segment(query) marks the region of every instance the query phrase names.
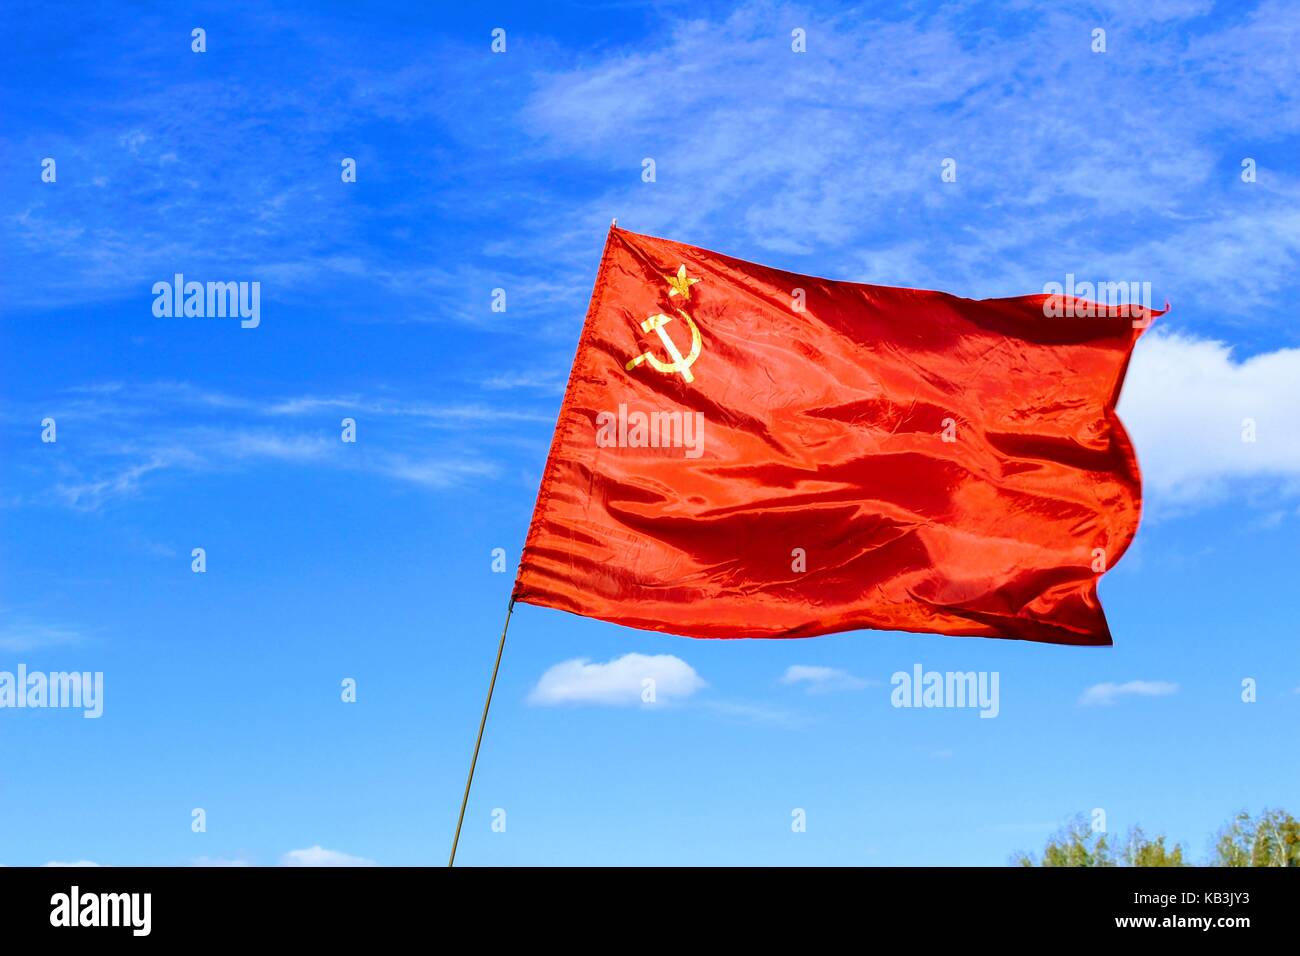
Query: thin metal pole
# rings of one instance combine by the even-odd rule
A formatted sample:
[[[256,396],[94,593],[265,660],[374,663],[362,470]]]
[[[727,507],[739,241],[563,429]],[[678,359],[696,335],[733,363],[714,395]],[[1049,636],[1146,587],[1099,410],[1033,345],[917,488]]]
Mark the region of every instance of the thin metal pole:
[[[512,613],[514,602],[513,597],[509,604],[492,673],[484,709],[478,732],[454,838],[448,865],[449,868],[454,866],[455,857],[476,764],[492,698],[495,684],[503,653],[508,627]]]

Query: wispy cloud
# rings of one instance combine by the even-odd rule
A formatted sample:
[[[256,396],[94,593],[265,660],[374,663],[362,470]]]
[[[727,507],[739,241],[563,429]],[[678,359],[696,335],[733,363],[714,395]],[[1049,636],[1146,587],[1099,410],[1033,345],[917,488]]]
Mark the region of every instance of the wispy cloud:
[[[51,647],[79,643],[83,638],[78,632],[68,629],[12,622],[0,626],[0,650],[15,652],[23,652]]]
[[[56,498],[73,508],[95,510],[111,499],[132,496],[138,492],[142,479],[151,474],[170,468],[190,466],[200,460],[187,449],[176,448],[151,454],[146,460],[128,464],[109,465],[106,469],[99,470],[95,477],[82,480],[55,482],[52,491]]]
[[[501,468],[490,455],[492,443],[511,438],[511,430],[554,421],[554,413],[491,405],[400,400],[384,395],[305,396],[268,398],[230,394],[175,381],[144,383],[110,382],[72,388],[33,407],[9,407],[5,419],[11,429],[27,429],[27,422],[51,415],[60,425],[59,455],[31,453],[30,467],[9,471],[7,481],[29,474],[48,475],[46,486],[10,496],[9,503],[41,503],[49,497],[76,510],[95,511],[114,501],[135,497],[169,474],[198,474],[278,465],[355,472],[435,490],[453,488],[470,481],[495,478]],[[343,418],[354,421],[356,442],[342,441]]]
[[[1107,706],[1115,704],[1123,697],[1155,697],[1173,695],[1179,688],[1174,682],[1134,680],[1123,683],[1104,682],[1091,686],[1084,691],[1078,702],[1080,706]]]
[[[520,389],[559,394],[563,392],[567,378],[565,369],[554,369],[543,372],[517,372],[494,375],[484,380],[482,386],[489,390],[509,390]]]
[[[705,709],[729,721],[774,726],[790,729],[806,727],[811,721],[808,717],[782,708],[750,701],[724,700],[711,700],[703,703]]]
[[[488,462],[464,461],[452,459],[432,459],[414,460],[399,455],[386,457],[376,463],[374,470],[380,474],[431,489],[443,489],[453,487],[472,479],[494,477],[498,472],[497,466]]]
[[[873,682],[857,677],[842,669],[811,665],[790,665],[781,678],[781,684],[802,686],[812,694],[857,690],[872,686]]]
[[[654,184],[611,175],[607,191],[588,201],[591,221],[610,208],[633,230],[672,235],[755,258],[765,250],[792,262],[815,257],[816,267],[843,278],[936,288],[977,296],[1031,292],[1067,272],[1154,282],[1158,294],[1213,288],[1216,311],[1251,317],[1280,290],[1294,286],[1300,243],[1295,180],[1277,168],[1251,185],[1239,180],[1241,155],[1223,150],[1224,129],[1272,143],[1300,131],[1300,90],[1282,78],[1295,69],[1300,22],[1276,0],[1260,4],[1230,27],[1189,35],[1182,19],[1199,16],[1205,4],[1166,4],[1161,16],[1114,12],[1106,18],[1112,48],[1102,55],[1089,49],[1096,16],[1049,7],[1038,17],[993,17],[997,29],[970,29],[970,5],[953,5],[913,16],[811,15],[797,8],[748,3],[720,20],[678,20],[656,47],[619,50],[541,75],[524,117],[551,155],[578,155],[601,171],[627,168],[629,142],[657,163]],[[689,117],[691,136],[664,137],[664,116]],[[790,53],[790,24],[806,26],[808,53]],[[957,160],[957,182],[939,182],[942,159]],[[1125,42],[1141,19],[1141,55]],[[747,89],[750,109],[736,110],[735,89]],[[984,210],[995,211],[997,228],[980,227]],[[860,82],[863,62],[874,64],[871,83]],[[1142,144],[1136,157],[1119,144]],[[893,213],[908,209],[906,228]]]

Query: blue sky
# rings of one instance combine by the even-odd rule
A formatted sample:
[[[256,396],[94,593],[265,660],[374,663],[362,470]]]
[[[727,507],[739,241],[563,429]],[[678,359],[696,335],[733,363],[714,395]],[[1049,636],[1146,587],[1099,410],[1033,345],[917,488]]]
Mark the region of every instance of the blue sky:
[[[1138,346],[1121,406],[1146,474],[1146,515],[1133,549],[1100,585],[1116,644],[1103,650],[865,631],[801,641],[695,642],[517,606],[460,849],[460,863],[1001,864],[1078,812],[1105,809],[1110,830],[1163,830],[1202,858],[1210,834],[1239,808],[1300,807],[1300,659],[1291,615],[1300,513],[1300,328],[1293,319],[1300,251],[1300,16],[1283,4],[1156,0],[1147,3],[818,5],[618,4],[100,4],[93,10],[17,5],[0,45],[0,669],[103,671],[104,716],[92,721],[71,710],[0,710],[0,864],[439,863],[445,859],[500,625],[608,221],[794,271],[982,296],[1034,293],[1068,275],[1145,282],[1174,308]],[[261,323],[154,317],[152,285],[179,272],[192,279],[261,282]],[[999,672],[1000,715],[891,707],[890,674],[924,669]],[[650,708],[619,682],[620,665],[577,671],[576,702],[554,707],[538,684],[557,664],[617,662],[628,654],[655,656],[666,693]],[[492,549],[505,548],[511,573],[492,573]],[[357,420],[357,443],[340,441],[341,418]],[[957,182],[940,182],[943,159],[957,159]],[[207,572],[191,572],[192,548],[206,549]],[[807,53],[791,52],[792,29],[806,30]],[[357,182],[341,182],[342,159],[356,159]],[[1242,702],[1242,679],[1258,681],[1258,701]],[[344,678],[357,681],[357,702],[339,700]],[[207,832],[191,832],[192,809],[206,810]],[[490,310],[494,288],[507,290],[507,312]],[[40,441],[45,417],[57,421],[57,442]],[[206,53],[191,52],[193,28],[206,30]],[[493,28],[506,30],[506,52],[491,52]]]

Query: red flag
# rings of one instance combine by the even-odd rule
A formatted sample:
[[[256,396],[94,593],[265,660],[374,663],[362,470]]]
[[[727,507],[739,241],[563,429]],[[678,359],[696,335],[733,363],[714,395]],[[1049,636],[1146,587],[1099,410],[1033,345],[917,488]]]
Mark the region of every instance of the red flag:
[[[1133,345],[1157,311],[1042,295],[977,301],[937,292],[832,281],[784,272],[678,243],[611,228],[549,454],[513,594],[516,600],[635,627],[701,638],[796,637],[867,628],[1093,645],[1112,643],[1095,584],[1128,547],[1140,520],[1140,477],[1134,451],[1114,410]]]

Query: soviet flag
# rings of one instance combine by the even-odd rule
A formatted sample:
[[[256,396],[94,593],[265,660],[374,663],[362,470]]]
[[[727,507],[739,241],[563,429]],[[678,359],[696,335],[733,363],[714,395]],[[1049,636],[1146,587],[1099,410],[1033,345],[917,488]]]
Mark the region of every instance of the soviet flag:
[[[1097,580],[1127,549],[1138,527],[1142,491],[1135,453],[1115,410],[1133,345],[1157,312],[1138,306],[1103,306],[1040,295],[978,300],[937,292],[833,281],[776,270],[706,250],[611,227],[546,464],[512,598],[634,627],[700,638],[789,638],[866,628],[1092,645],[1112,643],[1097,591]]]

